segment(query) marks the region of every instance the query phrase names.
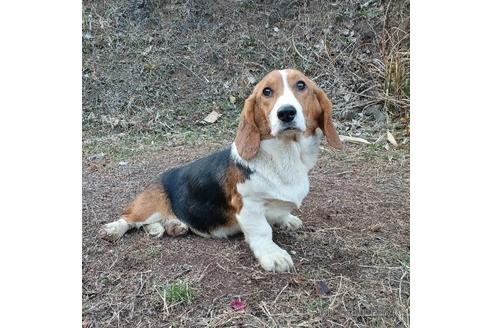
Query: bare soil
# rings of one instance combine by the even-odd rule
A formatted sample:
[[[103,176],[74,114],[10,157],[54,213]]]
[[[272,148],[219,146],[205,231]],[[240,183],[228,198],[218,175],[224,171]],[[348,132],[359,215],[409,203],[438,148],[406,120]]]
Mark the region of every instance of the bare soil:
[[[190,234],[181,238],[153,239],[140,230],[128,233],[114,244],[98,239],[98,230],[102,224],[116,219],[125,204],[163,170],[190,161],[227,145],[207,143],[196,147],[178,146],[155,152],[148,152],[130,159],[124,165],[102,158],[83,161],[83,327],[353,327],[409,327],[409,168],[408,149],[387,150],[349,144],[343,151],[322,150],[321,158],[310,175],[311,190],[297,214],[305,223],[304,228],[297,232],[274,231],[274,240],[292,254],[296,269],[295,273],[276,274],[264,272],[254,258],[241,236],[227,240],[207,239]],[[158,291],[176,281],[187,282],[194,295],[190,303],[170,304],[160,297]],[[245,311],[237,312],[230,307],[230,302],[238,298],[247,305]]]

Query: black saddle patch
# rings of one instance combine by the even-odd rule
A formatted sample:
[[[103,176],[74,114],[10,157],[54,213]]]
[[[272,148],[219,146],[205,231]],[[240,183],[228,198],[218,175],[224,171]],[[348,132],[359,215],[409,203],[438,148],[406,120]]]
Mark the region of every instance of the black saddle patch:
[[[235,162],[231,158],[231,149],[228,148],[190,163],[182,167],[172,169],[162,174],[160,180],[170,200],[173,212],[179,219],[198,231],[207,233],[215,228],[227,223],[229,210],[229,201],[226,197],[224,186],[229,166],[234,165],[239,169],[247,180],[253,172],[248,168]]]

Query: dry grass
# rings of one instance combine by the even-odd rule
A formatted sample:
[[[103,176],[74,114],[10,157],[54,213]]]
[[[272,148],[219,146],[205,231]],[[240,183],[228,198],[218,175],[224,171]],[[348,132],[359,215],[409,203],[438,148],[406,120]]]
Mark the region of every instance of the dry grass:
[[[408,1],[341,1],[337,2],[317,1],[304,2],[287,0],[270,2],[246,1],[174,1],[136,0],[92,1],[85,0],[83,8],[83,128],[86,153],[107,152],[116,142],[119,149],[126,148],[132,153],[141,138],[149,143],[172,145],[200,140],[232,139],[243,101],[257,81],[272,69],[291,67],[302,70],[324,89],[332,98],[339,131],[349,135],[374,139],[389,129],[401,138],[407,135],[408,98],[409,48]],[[223,115],[216,124],[203,124],[203,118],[214,109]],[[229,96],[235,96],[236,101],[231,104]]]
[[[384,102],[385,107],[392,117],[401,119],[406,132],[409,134],[410,96],[410,60],[409,1],[405,1],[394,4],[389,0],[385,15],[383,30],[381,37],[381,53],[382,61],[375,61],[373,68],[382,85],[378,87],[378,99]],[[391,27],[390,28],[388,21],[396,21]]]

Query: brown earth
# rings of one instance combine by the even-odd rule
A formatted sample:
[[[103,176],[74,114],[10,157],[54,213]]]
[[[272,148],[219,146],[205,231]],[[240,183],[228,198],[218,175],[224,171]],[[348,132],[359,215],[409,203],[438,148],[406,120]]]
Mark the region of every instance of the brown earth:
[[[297,232],[274,231],[274,240],[292,254],[296,269],[295,273],[276,274],[264,272],[254,258],[241,236],[228,240],[205,239],[191,234],[181,238],[152,239],[142,231],[130,232],[114,244],[98,239],[98,230],[102,224],[116,219],[124,205],[149,182],[165,169],[190,161],[227,145],[209,144],[194,147],[184,146],[146,153],[130,159],[125,166],[104,158],[83,161],[83,327],[353,327],[409,327],[409,166],[408,149],[386,149],[369,146],[349,145],[342,151],[323,149],[320,159],[310,175],[311,190],[297,214],[305,223],[304,228]],[[194,295],[190,302],[164,302],[158,291],[175,282],[187,283]],[[244,312],[234,312],[229,303],[239,297],[246,305]]]

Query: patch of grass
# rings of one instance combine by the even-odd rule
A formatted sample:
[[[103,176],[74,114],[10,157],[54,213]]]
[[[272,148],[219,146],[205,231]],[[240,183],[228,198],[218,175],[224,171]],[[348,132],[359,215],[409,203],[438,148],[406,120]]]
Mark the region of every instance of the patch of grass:
[[[115,286],[119,284],[120,280],[121,280],[119,275],[109,273],[111,274],[105,274],[100,278],[101,283],[107,286]]]
[[[155,247],[150,247],[147,251],[147,255],[151,257],[152,258],[156,258],[160,256],[161,254],[161,250],[159,248]]]
[[[405,147],[397,148],[389,148],[388,150],[384,148],[384,144],[372,144],[365,146],[361,151],[361,156],[368,160],[381,161],[390,161],[401,162],[406,159],[406,154]]]
[[[380,145],[374,144],[370,144],[372,145],[367,145],[367,147],[364,153],[364,155],[368,157],[369,158],[375,159],[380,158],[384,156],[382,153],[383,147]]]
[[[318,300],[310,301],[306,304],[306,306],[308,311],[318,313],[324,310],[329,305],[329,301],[324,299],[316,299]]]
[[[175,281],[168,285],[156,288],[157,293],[161,299],[166,301],[167,305],[170,306],[184,303],[189,305],[195,297],[194,293],[187,282],[179,281]]]
[[[382,265],[395,266],[402,266],[404,270],[408,270],[410,266],[410,255],[409,251],[401,247],[388,246],[378,251],[378,255]]]

